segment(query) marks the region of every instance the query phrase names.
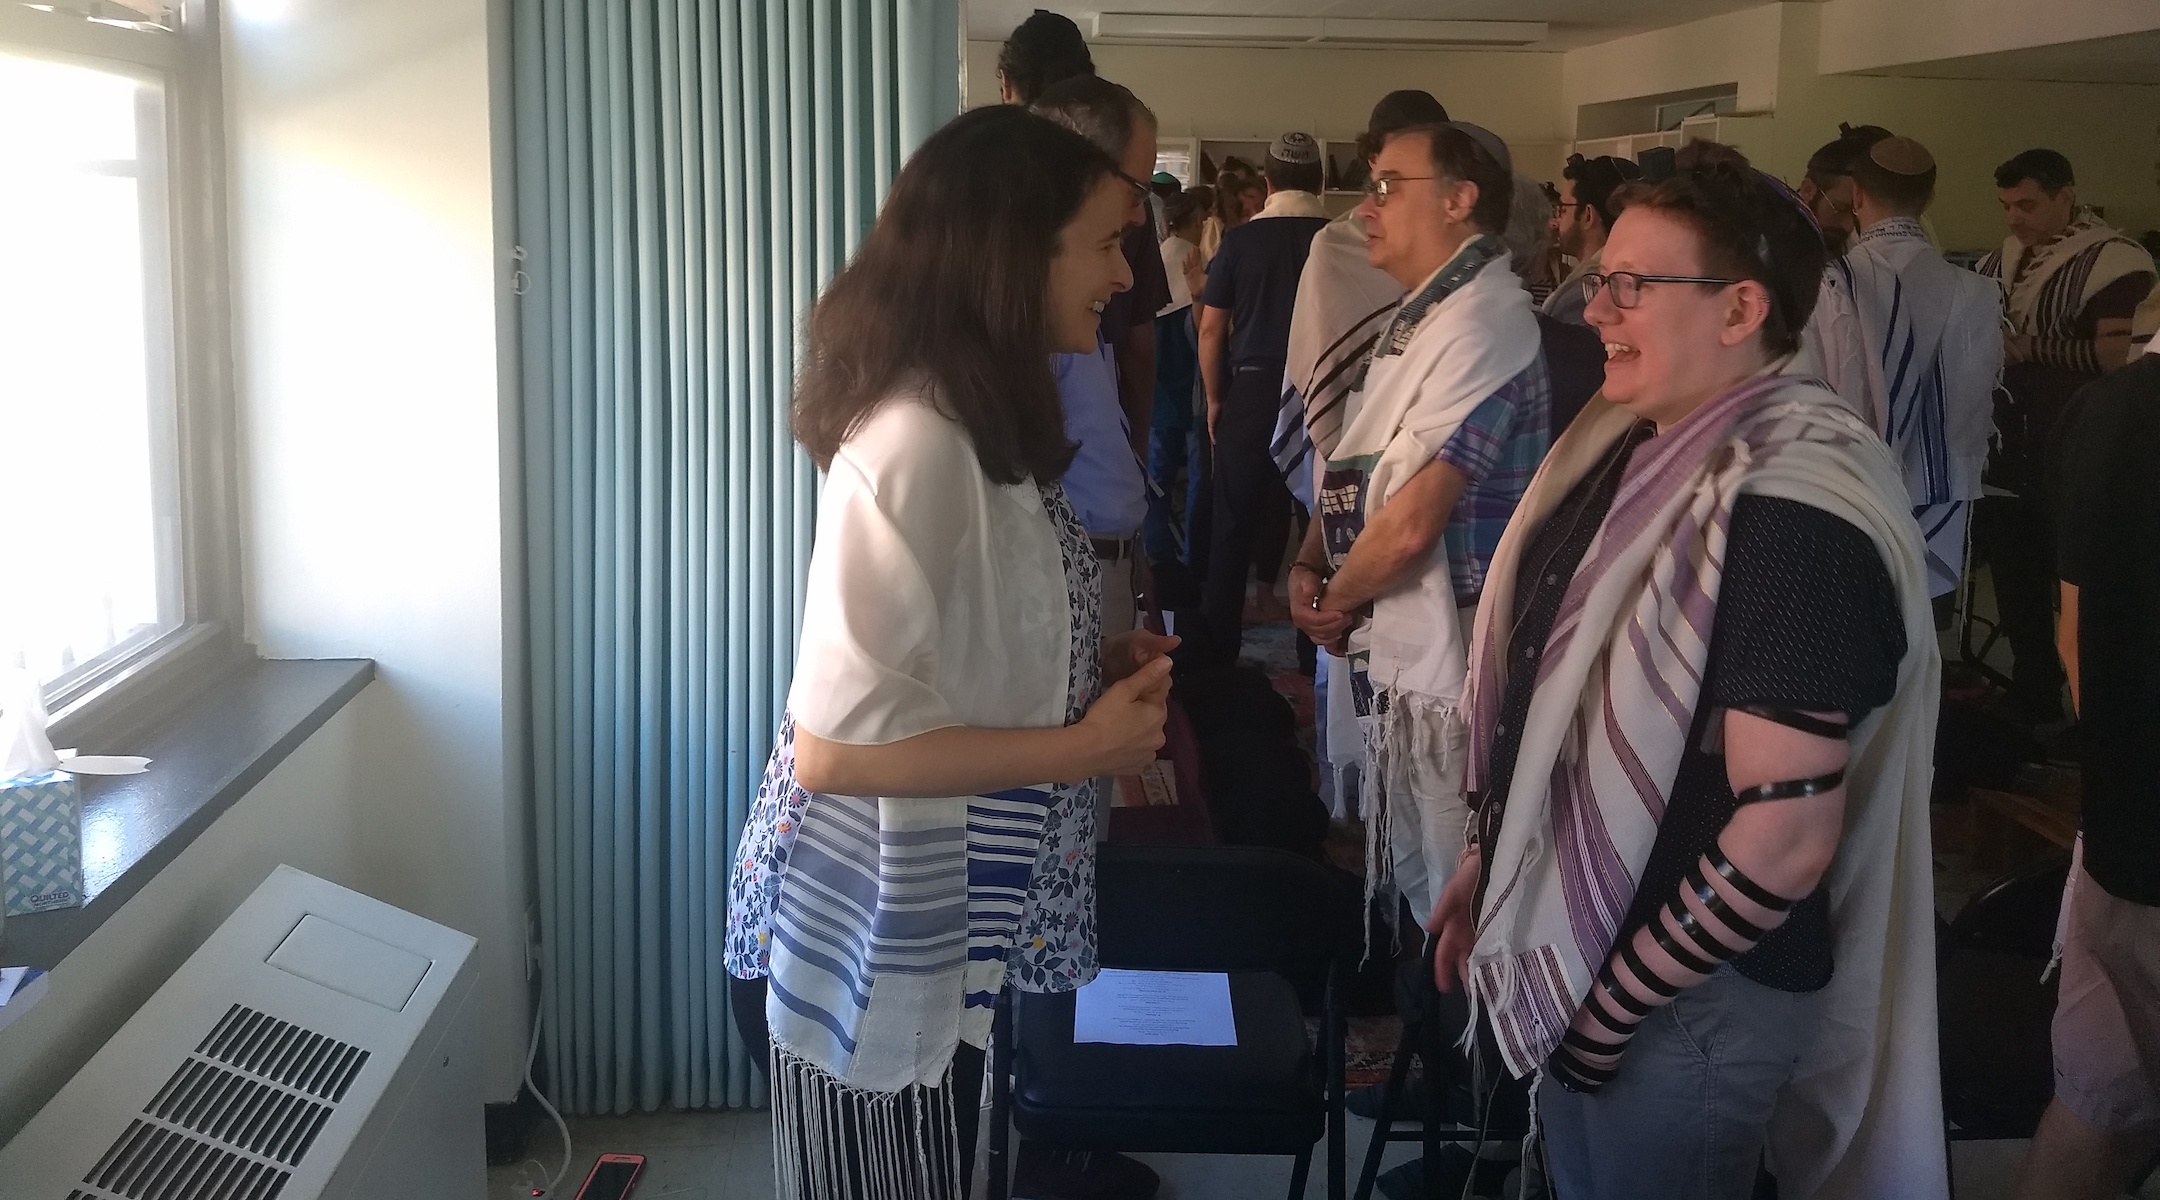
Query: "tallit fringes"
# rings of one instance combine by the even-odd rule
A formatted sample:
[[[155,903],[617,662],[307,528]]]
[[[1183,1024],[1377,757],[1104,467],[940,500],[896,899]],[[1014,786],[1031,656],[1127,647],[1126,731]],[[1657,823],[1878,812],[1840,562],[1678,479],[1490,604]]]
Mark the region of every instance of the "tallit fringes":
[[[772,1058],[775,1194],[778,1200],[962,1200],[966,1186],[950,1064],[941,1088],[910,1087],[890,1094],[849,1087],[831,1074],[775,1045]]]
[[[1538,1107],[1538,1099],[1546,1069],[1542,1064],[1532,1072],[1527,1097],[1527,1111],[1526,1128],[1520,1149],[1521,1161],[1526,1169],[1541,1137],[1540,1119]],[[1552,1186],[1548,1177],[1547,1187]]]
[[[1392,883],[1391,825],[1384,782],[1388,772],[1387,739],[1384,720],[1359,720],[1366,761],[1359,782],[1359,806],[1366,825],[1365,852],[1365,910],[1370,913],[1375,896]],[[1383,905],[1383,915],[1390,929],[1397,933],[1397,905]],[[1367,919],[1365,954],[1368,959],[1371,952],[1371,922]]]

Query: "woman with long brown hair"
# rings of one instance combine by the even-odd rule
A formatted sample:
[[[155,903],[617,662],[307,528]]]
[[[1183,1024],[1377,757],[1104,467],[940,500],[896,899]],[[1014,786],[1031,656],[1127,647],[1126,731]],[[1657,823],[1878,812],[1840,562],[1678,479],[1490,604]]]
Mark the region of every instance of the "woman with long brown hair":
[[[1101,306],[1131,280],[1120,246],[1132,193],[1113,162],[1077,134],[1014,107],[965,113],[931,136],[904,167],[862,248],[814,307],[795,399],[795,433],[826,472],[789,708],[743,835],[730,888],[727,959],[735,1021],[752,1047],[769,1046],[778,1181],[782,1197],[940,1198],[965,1194],[993,997],[1008,983],[1032,991],[1072,990],[1093,978],[1094,781],[1150,762],[1162,742],[1171,640],[1140,633],[1102,642],[1098,563],[1057,481],[1071,461],[1049,356],[1093,349]]]

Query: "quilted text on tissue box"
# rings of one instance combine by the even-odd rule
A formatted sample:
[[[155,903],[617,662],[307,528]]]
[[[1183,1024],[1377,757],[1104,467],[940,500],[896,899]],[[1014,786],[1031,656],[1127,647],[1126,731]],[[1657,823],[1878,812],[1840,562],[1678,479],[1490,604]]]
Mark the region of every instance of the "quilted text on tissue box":
[[[4,877],[5,909],[10,916],[80,906],[85,902],[81,844],[81,804],[76,779],[68,773],[56,771],[0,781],[0,877]]]

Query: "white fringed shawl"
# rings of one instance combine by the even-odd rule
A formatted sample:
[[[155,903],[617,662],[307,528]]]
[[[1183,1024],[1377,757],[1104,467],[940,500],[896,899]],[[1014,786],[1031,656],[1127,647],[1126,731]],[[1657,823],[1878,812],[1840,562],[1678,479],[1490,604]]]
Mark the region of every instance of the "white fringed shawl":
[[[1636,451],[1608,516],[1567,593],[1544,654],[1496,844],[1470,965],[1475,1000],[1492,1019],[1504,1058],[1517,1076],[1540,1070],[1609,952],[1655,838],[1690,729],[1708,651],[1732,503],[1743,492],[1783,497],[1824,509],[1864,531],[1879,550],[1903,604],[1909,647],[1892,701],[1853,731],[1845,835],[1828,879],[1836,965],[1821,1033],[1779,1101],[1769,1134],[1781,1194],[1799,1200],[1932,1200],[1947,1194],[1936,1051],[1928,801],[1940,666],[1917,540],[1898,463],[1875,433],[1817,382],[1765,374],[1713,401]],[[1497,552],[1477,618],[1472,676],[1472,790],[1482,789],[1494,736],[1516,575],[1525,543],[1635,418],[1596,399],[1548,455]]]
[[[1364,379],[1342,402],[1343,428],[1329,444],[1319,446],[1325,460],[1318,514],[1331,564],[1339,569],[1361,531],[1405,484],[1428,465],[1478,407],[1539,359],[1541,346],[1527,291],[1511,270],[1498,238],[1479,234],[1404,301],[1377,342]],[[1466,728],[1463,702],[1469,662],[1444,546],[1438,545],[1418,578],[1374,600],[1372,618],[1349,638],[1350,687],[1330,689],[1330,745],[1361,743],[1367,751],[1360,808],[1367,818],[1367,884],[1376,889],[1392,873],[1416,913],[1428,911],[1454,862],[1467,812],[1460,789]],[[1372,712],[1355,712],[1347,697],[1353,692],[1371,696]]]

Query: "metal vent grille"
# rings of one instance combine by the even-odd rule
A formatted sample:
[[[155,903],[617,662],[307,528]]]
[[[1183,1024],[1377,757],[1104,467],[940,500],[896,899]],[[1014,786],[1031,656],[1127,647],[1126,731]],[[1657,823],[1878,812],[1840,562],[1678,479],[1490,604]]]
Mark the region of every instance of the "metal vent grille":
[[[368,1058],[368,1052],[236,1004],[197,1048],[196,1053],[333,1103],[340,1101]]]
[[[291,1173],[256,1160],[252,1160],[193,1137],[137,1119],[83,1180],[97,1191],[74,1193],[86,1200],[105,1200],[109,1197],[131,1200],[276,1200]]]
[[[71,1192],[67,1200],[276,1200],[369,1058],[367,1051],[240,1005],[234,1004],[82,1181],[85,1187]]]
[[[297,1165],[333,1109],[294,1093],[264,1084],[200,1060],[189,1060],[145,1111],[148,1115],[219,1142],[289,1165]]]

